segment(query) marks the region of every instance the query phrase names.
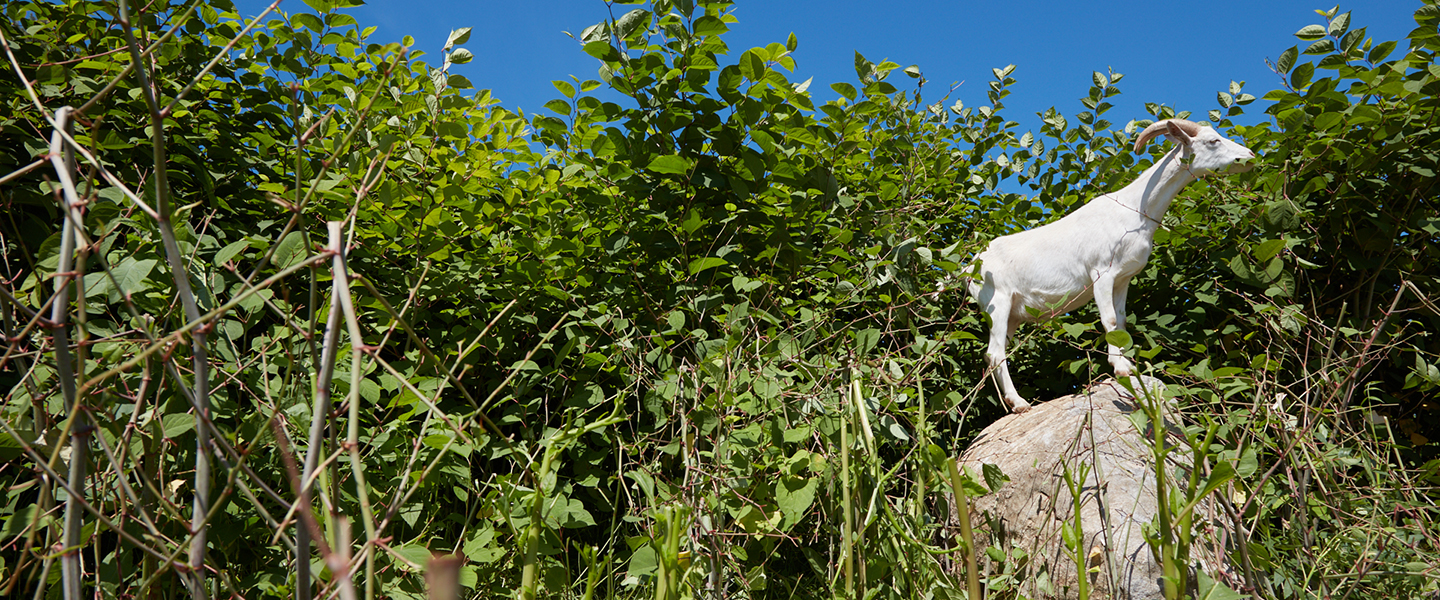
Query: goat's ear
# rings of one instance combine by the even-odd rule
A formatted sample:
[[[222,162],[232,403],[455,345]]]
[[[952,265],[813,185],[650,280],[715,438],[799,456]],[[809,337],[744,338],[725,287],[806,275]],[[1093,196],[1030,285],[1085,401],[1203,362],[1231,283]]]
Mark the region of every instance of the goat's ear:
[[[1166,135],[1174,142],[1188,146],[1191,144],[1191,137],[1181,127],[1171,121],[1167,126],[1167,131]]]

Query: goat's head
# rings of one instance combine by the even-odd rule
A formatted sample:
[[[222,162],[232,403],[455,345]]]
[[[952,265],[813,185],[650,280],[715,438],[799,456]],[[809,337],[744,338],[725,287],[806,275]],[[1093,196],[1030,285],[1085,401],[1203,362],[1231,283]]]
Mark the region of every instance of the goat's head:
[[[1188,168],[1195,176],[1200,177],[1214,173],[1236,173],[1250,170],[1253,166],[1251,161],[1256,157],[1251,150],[1222,136],[1211,127],[1183,119],[1168,119],[1154,123],[1141,132],[1135,143],[1134,150],[1138,153],[1148,141],[1162,134],[1182,148],[1181,158],[1188,163]]]

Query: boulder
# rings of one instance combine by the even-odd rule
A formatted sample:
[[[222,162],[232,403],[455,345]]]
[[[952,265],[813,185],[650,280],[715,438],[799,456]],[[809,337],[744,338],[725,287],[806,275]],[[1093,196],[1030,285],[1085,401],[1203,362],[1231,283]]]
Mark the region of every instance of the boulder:
[[[1074,514],[1072,497],[1064,472],[1069,464],[1072,479],[1081,485],[1082,545],[1092,598],[1146,599],[1161,598],[1161,567],[1143,533],[1157,514],[1152,450],[1130,419],[1140,406],[1125,388],[1110,379],[1077,394],[1039,403],[1025,413],[1008,415],[986,428],[960,457],[960,463],[978,475],[985,464],[997,466],[1010,480],[989,495],[972,498],[971,521],[976,531],[981,576],[999,576],[990,586],[1016,585],[1027,598],[1077,598],[1076,562],[1063,543],[1062,527]],[[1237,584],[1236,572],[1225,563],[1226,534],[1230,529],[1213,501],[1198,507],[1194,529],[1198,536],[1191,549],[1192,575],[1195,568],[1222,582]],[[1168,475],[1188,471],[1189,449],[1170,453]],[[1155,378],[1131,380],[1149,389],[1163,392],[1164,384]],[[1089,467],[1083,482],[1078,479],[1082,464]],[[1174,424],[1167,421],[1167,429],[1176,431]],[[983,551],[992,545],[1000,550]],[[1153,440],[1152,429],[1144,433]]]

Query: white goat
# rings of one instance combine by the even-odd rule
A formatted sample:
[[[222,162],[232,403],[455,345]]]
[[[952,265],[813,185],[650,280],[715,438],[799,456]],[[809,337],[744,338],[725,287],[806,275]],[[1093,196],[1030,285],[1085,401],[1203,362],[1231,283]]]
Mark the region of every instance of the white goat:
[[[1020,322],[1048,319],[1080,307],[1094,297],[1105,331],[1125,331],[1125,300],[1131,278],[1144,268],[1152,249],[1153,236],[1173,198],[1188,184],[1205,175],[1249,171],[1254,152],[1197,123],[1178,118],[1156,122],[1141,132],[1133,147],[1137,153],[1153,138],[1162,134],[1174,142],[1176,146],[1129,185],[1115,192],[1101,194],[1059,220],[1037,228],[997,238],[978,257],[980,279],[970,281],[969,290],[992,320],[986,360],[993,376],[997,378],[1006,402],[1015,414],[1029,410],[1030,404],[1018,394],[1011,380],[1006,361],[1006,343]],[[1123,355],[1120,347],[1108,346],[1109,361],[1117,377],[1132,376],[1134,367]]]

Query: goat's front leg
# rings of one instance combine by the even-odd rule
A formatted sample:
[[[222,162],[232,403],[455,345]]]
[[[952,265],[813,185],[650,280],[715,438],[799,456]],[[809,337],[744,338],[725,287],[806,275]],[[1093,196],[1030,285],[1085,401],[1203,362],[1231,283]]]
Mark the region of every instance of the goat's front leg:
[[[993,298],[987,312],[991,319],[990,339],[986,355],[986,360],[992,376],[999,383],[1004,400],[1013,413],[1023,413],[1032,406],[1018,394],[1009,374],[1006,347],[1008,338],[1015,330],[1017,323],[1013,322],[1010,314],[1011,298],[1001,298],[997,296]]]
[[[1125,306],[1126,296],[1128,292],[1129,278],[1120,279],[1109,273],[1099,275],[1094,282],[1094,296],[1105,331],[1125,331],[1126,319]],[[1123,354],[1123,349],[1107,342],[1109,361],[1117,378],[1127,378],[1134,374],[1135,370],[1132,364]]]

